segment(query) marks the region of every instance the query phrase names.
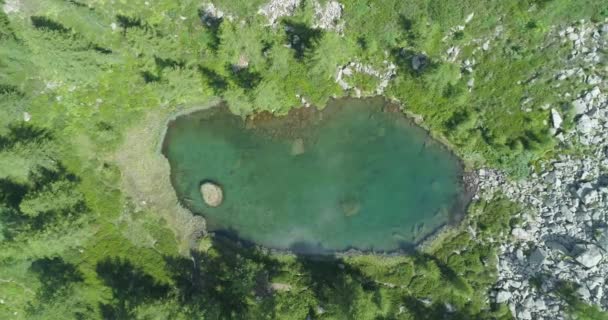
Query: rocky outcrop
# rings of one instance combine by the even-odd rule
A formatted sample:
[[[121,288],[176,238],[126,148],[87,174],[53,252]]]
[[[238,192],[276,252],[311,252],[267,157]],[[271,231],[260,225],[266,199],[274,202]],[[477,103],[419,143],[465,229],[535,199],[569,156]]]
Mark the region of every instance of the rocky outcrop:
[[[566,43],[571,43],[573,48],[568,60],[583,63],[582,67],[569,68],[559,71],[555,77],[557,81],[577,81],[588,88],[575,95],[564,93],[564,97],[571,96],[574,126],[570,130],[563,126],[564,121],[557,109],[550,109],[551,128],[561,144],[556,151],[557,157],[540,164],[540,171],[520,181],[511,181],[498,171],[479,170],[481,197],[487,197],[498,192],[521,204],[524,209],[518,216],[522,222],[511,230],[511,239],[506,243],[501,244],[498,264],[499,278],[494,291],[494,302],[507,303],[514,317],[518,319],[564,319],[567,315],[565,303],[555,292],[557,287],[564,282],[578,285],[577,294],[585,301],[608,311],[608,260],[608,145],[608,101],[606,97],[608,70],[600,66],[601,48],[608,47],[608,21],[601,24],[584,24],[559,31],[558,36]],[[570,145],[579,145],[578,153],[559,152],[561,147],[566,148]]]
[[[341,22],[341,18],[343,10],[343,5],[336,1],[330,0],[323,5],[316,1],[313,2],[313,5],[315,13],[315,19],[313,27],[322,29],[327,30],[332,30],[342,33],[345,24]]]
[[[2,8],[4,12],[4,13],[9,14],[17,13],[20,12],[21,8],[21,2],[18,0],[6,0],[3,5]]]
[[[339,84],[343,90],[349,90],[353,89],[357,94],[355,95],[360,98],[361,94],[359,89],[350,85],[346,80],[347,78],[352,76],[356,73],[365,74],[376,78],[380,81],[374,93],[378,95],[383,94],[390,81],[396,74],[397,69],[396,65],[386,60],[384,62],[384,70],[380,70],[370,65],[366,65],[359,62],[353,61],[341,67],[339,67],[336,73],[335,82]]]
[[[342,33],[344,27],[344,23],[341,19],[343,10],[343,5],[337,1],[333,0],[329,0],[322,3],[318,1],[312,1],[314,12],[313,28],[320,29]],[[258,13],[264,16],[268,19],[268,24],[272,26],[277,26],[279,21],[283,17],[293,16],[302,2],[301,0],[270,0],[269,2],[259,8]]]
[[[223,193],[222,188],[218,185],[214,183],[210,182],[205,182],[201,184],[200,191],[202,195],[204,202],[208,205],[212,207],[217,207],[221,205],[223,201]]]
[[[278,21],[282,17],[289,16],[293,15],[293,14],[299,5],[302,0],[270,0],[267,4],[264,5],[258,10],[258,14],[264,15],[268,19],[269,25],[276,26]]]

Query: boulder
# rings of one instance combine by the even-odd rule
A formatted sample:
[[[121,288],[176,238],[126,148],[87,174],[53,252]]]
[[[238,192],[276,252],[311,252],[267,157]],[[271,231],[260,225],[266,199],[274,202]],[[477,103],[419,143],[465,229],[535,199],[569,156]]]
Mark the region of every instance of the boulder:
[[[513,229],[511,233],[513,237],[519,240],[525,240],[523,241],[529,240],[530,236],[529,235],[524,229],[518,227]]]
[[[578,246],[579,250],[581,251],[575,259],[580,264],[587,268],[591,268],[599,264],[603,258],[602,251],[598,246],[590,244],[585,246]]]
[[[586,103],[581,99],[574,100],[572,104],[576,115],[579,115],[585,113],[587,109],[588,108]]]
[[[529,265],[533,268],[538,268],[544,264],[546,256],[546,254],[542,249],[538,248],[534,249],[528,258]]]
[[[496,297],[496,303],[500,304],[503,303],[508,302],[512,296],[512,294],[508,291],[504,290],[500,290],[502,291],[499,291]]]
[[[577,125],[577,128],[581,133],[588,134],[596,130],[599,124],[597,120],[598,119],[593,119],[588,116],[585,114],[579,118]]]
[[[218,185],[212,182],[205,182],[201,184],[200,191],[204,200],[206,204],[212,207],[217,207],[221,205],[223,201],[223,193],[222,188]]]
[[[411,62],[412,66],[412,69],[416,71],[421,71],[425,68],[428,63],[428,58],[426,55],[422,54],[418,54],[413,57]]]

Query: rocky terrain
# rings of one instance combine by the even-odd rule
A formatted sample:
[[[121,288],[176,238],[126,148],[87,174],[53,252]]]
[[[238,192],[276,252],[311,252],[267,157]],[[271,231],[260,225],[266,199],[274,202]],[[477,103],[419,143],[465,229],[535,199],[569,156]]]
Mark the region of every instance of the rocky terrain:
[[[343,30],[344,24],[341,20],[343,5],[336,1],[328,1],[323,4],[317,1],[313,1],[314,15],[314,23],[312,27],[327,30],[331,30],[339,32]],[[292,16],[301,4],[301,0],[270,0],[269,2],[259,8],[258,13],[264,16],[268,19],[268,24],[276,27],[281,17],[287,17]]]
[[[608,189],[608,115],[607,84],[608,68],[601,64],[608,44],[608,20],[604,23],[596,24],[583,22],[559,31],[557,36],[564,42],[572,42],[572,50],[566,61],[583,61],[583,66],[558,72],[555,77],[558,83],[569,79],[586,88],[578,94],[563,93],[564,98],[571,98],[571,109],[574,116],[572,126],[564,128],[564,116],[557,107],[551,108],[548,124],[560,143],[554,158],[544,162],[528,177],[520,181],[510,181],[497,171],[489,170],[479,170],[481,197],[490,197],[494,194],[501,193],[521,204],[523,210],[518,218],[522,221],[513,226],[509,242],[500,244],[499,269],[499,279],[495,287],[494,298],[497,303],[507,303],[513,315],[518,319],[564,319],[567,313],[565,303],[555,290],[566,283],[574,284],[577,294],[584,302],[597,305],[604,310],[608,309]]]

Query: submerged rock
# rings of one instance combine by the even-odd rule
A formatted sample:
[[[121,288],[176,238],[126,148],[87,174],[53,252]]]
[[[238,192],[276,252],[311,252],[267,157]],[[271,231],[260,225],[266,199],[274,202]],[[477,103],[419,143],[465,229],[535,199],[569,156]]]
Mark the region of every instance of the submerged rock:
[[[361,205],[360,205],[359,201],[358,201],[354,199],[348,199],[341,201],[340,205],[343,212],[345,216],[353,216],[359,213]]]
[[[220,186],[214,183],[210,182],[205,182],[201,185],[200,189],[203,199],[208,206],[214,207],[218,207],[223,201],[223,192]]]
[[[291,155],[296,156],[305,153],[305,148],[303,139],[299,138],[295,140],[292,142]]]

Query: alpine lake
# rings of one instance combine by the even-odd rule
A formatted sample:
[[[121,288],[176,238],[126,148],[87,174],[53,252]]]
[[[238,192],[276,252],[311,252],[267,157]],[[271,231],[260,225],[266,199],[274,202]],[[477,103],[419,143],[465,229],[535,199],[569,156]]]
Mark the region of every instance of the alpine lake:
[[[161,151],[170,162],[172,184],[181,203],[195,214],[205,216],[208,231],[227,234],[241,241],[300,254],[329,254],[353,250],[359,252],[399,252],[414,246],[444,226],[460,220],[471,197],[463,180],[464,170],[461,160],[401,112],[397,106],[381,98],[353,99],[333,99],[322,111],[313,107],[292,109],[288,115],[277,117],[265,112],[245,118],[232,114],[225,104],[179,116],[169,122]],[[213,207],[205,202],[201,193],[201,185],[210,182],[222,189],[222,203]]]

